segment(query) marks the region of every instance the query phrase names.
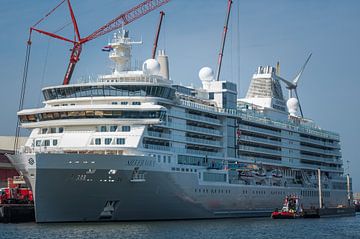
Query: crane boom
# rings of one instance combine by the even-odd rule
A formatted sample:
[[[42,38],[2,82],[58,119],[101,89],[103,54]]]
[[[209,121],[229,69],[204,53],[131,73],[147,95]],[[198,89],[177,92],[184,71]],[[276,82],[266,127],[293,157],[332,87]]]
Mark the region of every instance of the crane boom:
[[[156,52],[159,38],[160,33],[161,29],[162,21],[165,14],[163,11],[160,11],[160,17],[158,25],[157,31],[154,42],[152,54],[152,59],[155,59]]]
[[[109,22],[88,36],[84,38],[79,42],[84,43],[91,40],[101,36],[119,28],[128,24],[136,20],[150,12],[163,5],[169,2],[171,0],[147,0],[136,6],[124,13]]]
[[[223,56],[225,45],[228,28],[230,14],[231,12],[232,0],[228,0],[228,4],[226,18],[224,27],[223,31],[222,38],[221,46],[218,59],[218,65],[216,75],[216,81],[219,81],[220,79],[220,75],[222,63]]]
[[[64,41],[70,42],[74,44],[72,50],[69,63],[63,81],[63,85],[66,85],[70,83],[71,77],[75,68],[76,64],[80,59],[80,55],[82,51],[82,44],[95,39],[103,35],[115,30],[128,24],[140,18],[148,13],[165,4],[171,0],[146,0],[138,5],[129,10],[115,18],[92,33],[86,37],[81,38],[74,12],[71,5],[70,0],[62,0],[60,4],[59,4],[44,17],[41,19],[34,25],[30,29],[30,37],[32,31],[35,31],[42,34]],[[70,14],[75,33],[76,35],[74,40],[61,36],[60,35],[35,28],[35,27],[58,8],[63,2],[67,1]],[[31,41],[29,36],[29,43]]]

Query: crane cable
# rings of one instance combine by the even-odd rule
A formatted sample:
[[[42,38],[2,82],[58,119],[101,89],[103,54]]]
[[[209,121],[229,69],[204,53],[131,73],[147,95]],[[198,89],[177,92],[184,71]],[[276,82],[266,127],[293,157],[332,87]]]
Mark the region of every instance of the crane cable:
[[[24,100],[26,89],[27,78],[29,65],[29,62],[31,50],[31,30],[30,33],[29,39],[27,42],[26,54],[24,67],[23,72],[22,84],[21,88],[19,105],[18,110],[19,111],[21,111],[23,108]],[[18,116],[17,121],[16,130],[14,144],[14,152],[16,152],[18,148],[20,131],[20,119]]]

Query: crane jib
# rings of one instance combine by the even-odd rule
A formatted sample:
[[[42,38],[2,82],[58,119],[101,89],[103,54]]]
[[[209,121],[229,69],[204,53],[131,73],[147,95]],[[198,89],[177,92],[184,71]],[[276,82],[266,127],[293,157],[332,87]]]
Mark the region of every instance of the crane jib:
[[[76,35],[74,40],[69,39],[60,35],[35,28],[38,24],[44,20],[56,10],[59,6],[65,2],[65,0],[62,0],[59,4],[42,18],[33,25],[30,29],[30,33],[29,40],[31,43],[31,32],[33,31],[64,41],[70,42],[74,44],[67,70],[64,79],[63,84],[66,85],[70,83],[71,77],[75,68],[77,62],[79,61],[82,50],[82,44],[95,39],[99,37],[122,27],[140,18],[150,12],[171,1],[169,0],[147,0],[143,2],[122,14],[115,18],[92,33],[86,37],[81,38],[74,12],[71,5],[70,0],[66,0],[68,4],[68,6],[74,29]]]

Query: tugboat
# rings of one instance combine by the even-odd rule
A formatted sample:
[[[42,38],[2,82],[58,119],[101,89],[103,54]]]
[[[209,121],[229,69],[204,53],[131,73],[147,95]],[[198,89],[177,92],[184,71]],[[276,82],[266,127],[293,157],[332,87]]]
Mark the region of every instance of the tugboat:
[[[303,211],[301,206],[300,205],[300,201],[298,196],[294,195],[288,195],[290,196],[286,196],[284,202],[283,206],[281,210],[275,210],[271,215],[272,218],[275,219],[294,219],[303,217]]]

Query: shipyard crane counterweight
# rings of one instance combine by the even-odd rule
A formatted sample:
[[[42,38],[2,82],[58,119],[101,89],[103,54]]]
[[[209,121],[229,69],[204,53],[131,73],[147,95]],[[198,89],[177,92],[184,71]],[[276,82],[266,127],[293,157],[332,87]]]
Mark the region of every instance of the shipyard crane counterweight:
[[[171,0],[147,0],[143,2],[122,14],[115,18],[92,33],[86,37],[82,38],[80,36],[79,30],[73,10],[71,5],[70,0],[63,0],[52,10],[44,17],[38,21],[35,25],[30,28],[30,35],[29,39],[28,44],[31,44],[31,32],[34,31],[61,40],[73,43],[73,46],[68,67],[64,79],[63,84],[65,85],[69,84],[70,81],[77,62],[79,61],[82,49],[82,45],[89,41],[90,41],[110,32],[120,28],[134,21],[159,7],[169,2]],[[57,9],[61,5],[66,1],[67,2],[71,18],[75,33],[75,38],[72,40],[54,33],[49,32],[36,28],[36,26]]]

